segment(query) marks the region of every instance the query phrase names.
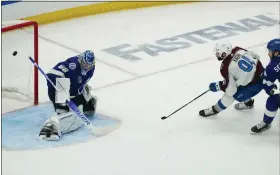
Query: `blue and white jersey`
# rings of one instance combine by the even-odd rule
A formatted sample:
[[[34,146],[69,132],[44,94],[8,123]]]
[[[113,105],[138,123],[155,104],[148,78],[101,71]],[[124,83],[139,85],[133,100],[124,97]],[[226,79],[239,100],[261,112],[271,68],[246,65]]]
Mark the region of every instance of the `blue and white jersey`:
[[[280,83],[280,58],[273,58],[275,59],[271,59],[270,63],[267,66],[264,72],[263,77],[263,89],[267,91],[267,90],[271,88],[271,87],[277,79]]]
[[[76,96],[82,93],[84,88],[84,87],[87,83],[92,77],[94,73],[95,67],[95,66],[91,69],[86,72],[83,70],[78,60],[80,56],[73,56],[75,57],[71,57],[64,61],[59,63],[50,70],[47,74],[47,75],[55,85],[56,81],[56,78],[69,78],[70,80],[70,96]],[[55,90],[49,82],[47,82],[47,83],[49,90]]]

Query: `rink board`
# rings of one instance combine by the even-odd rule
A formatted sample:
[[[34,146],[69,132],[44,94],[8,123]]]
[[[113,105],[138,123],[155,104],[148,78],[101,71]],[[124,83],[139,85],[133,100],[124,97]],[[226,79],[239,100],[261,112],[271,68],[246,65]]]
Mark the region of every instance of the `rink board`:
[[[39,132],[43,124],[50,116],[54,115],[54,112],[52,104],[48,103],[46,104],[42,104],[38,106],[31,107],[8,113],[2,115],[2,148],[6,150],[22,150],[41,149],[55,147],[64,146],[84,142],[97,137],[106,135],[113,131],[119,127],[120,121],[98,113],[98,112],[93,116],[88,117],[97,128],[102,129],[102,135],[97,136],[92,136],[90,132],[83,126],[77,130],[73,132],[63,135],[59,141],[44,141],[38,138]]]

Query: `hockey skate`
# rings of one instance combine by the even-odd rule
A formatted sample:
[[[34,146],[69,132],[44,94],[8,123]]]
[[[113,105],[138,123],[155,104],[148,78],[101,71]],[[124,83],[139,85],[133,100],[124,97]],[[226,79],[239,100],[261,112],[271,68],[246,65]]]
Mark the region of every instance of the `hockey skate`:
[[[254,101],[255,100],[251,99],[250,100],[243,102],[238,103],[234,105],[234,108],[237,110],[241,110],[252,109],[254,106]]]
[[[271,123],[265,123],[263,120],[260,124],[256,125],[255,126],[251,128],[251,131],[255,133],[259,133],[267,130],[271,128]]]
[[[199,111],[199,115],[203,117],[208,117],[214,115],[216,115],[218,112],[214,107],[213,105],[212,107]]]
[[[59,124],[52,120],[48,120],[50,121],[47,121],[41,130],[39,134],[39,138],[43,140],[50,141],[56,141],[60,139],[61,135],[61,134],[60,130],[59,130],[57,125]]]

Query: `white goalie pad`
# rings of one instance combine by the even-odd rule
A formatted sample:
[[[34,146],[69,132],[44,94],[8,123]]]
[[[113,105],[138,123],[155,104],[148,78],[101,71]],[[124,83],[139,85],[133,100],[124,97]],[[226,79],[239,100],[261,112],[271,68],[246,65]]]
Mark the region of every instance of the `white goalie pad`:
[[[57,88],[55,102],[58,103],[65,103],[67,99],[68,101],[70,97],[70,79],[68,78],[56,78],[56,86]]]
[[[55,115],[53,116],[45,122],[47,123],[52,122],[50,123],[54,124],[58,131],[62,133],[60,134],[65,134],[78,129],[79,128],[83,125],[83,123],[79,117],[73,112],[72,111],[70,112],[64,113],[59,115]],[[78,107],[80,111],[83,111],[83,106],[81,105]]]

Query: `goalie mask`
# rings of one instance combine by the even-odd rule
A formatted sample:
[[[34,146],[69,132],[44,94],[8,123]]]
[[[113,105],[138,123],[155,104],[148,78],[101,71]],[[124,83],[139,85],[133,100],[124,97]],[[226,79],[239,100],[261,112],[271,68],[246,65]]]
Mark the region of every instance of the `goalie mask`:
[[[81,74],[82,72],[82,75],[84,75],[90,70],[94,67],[95,63],[95,57],[93,52],[89,50],[86,50],[86,51],[80,54],[79,57],[79,62],[82,70]]]
[[[220,61],[224,59],[229,55],[231,54],[232,50],[232,46],[229,42],[223,41],[221,42],[219,42],[215,45],[214,50],[216,56],[219,61]]]

